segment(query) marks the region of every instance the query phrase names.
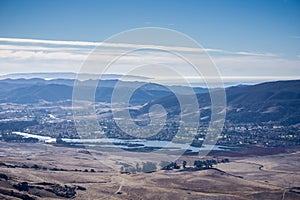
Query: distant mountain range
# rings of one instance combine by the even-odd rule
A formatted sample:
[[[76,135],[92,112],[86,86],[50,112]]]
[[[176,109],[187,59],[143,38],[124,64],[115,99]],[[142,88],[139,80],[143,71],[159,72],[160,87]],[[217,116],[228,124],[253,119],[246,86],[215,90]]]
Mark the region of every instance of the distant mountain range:
[[[48,73],[16,73],[4,75],[0,76],[0,80],[7,79],[36,79],[34,78],[41,79],[49,80],[56,79],[76,79],[78,75],[77,73],[69,72],[58,72],[56,73],[50,72]],[[94,80],[98,80],[100,76],[101,75],[85,73],[80,73],[80,76],[81,80],[90,80],[90,79]],[[114,79],[119,79],[123,77],[123,75],[119,74],[102,74],[101,79],[109,80]],[[139,80],[145,80],[150,79],[150,78],[143,76],[126,75],[126,78],[130,79]]]
[[[226,119],[235,123],[245,123],[252,122],[257,123],[262,122],[275,121],[283,125],[300,124],[300,80],[292,80],[286,81],[268,82],[255,85],[243,85],[226,88],[227,104],[227,115]],[[50,102],[63,101],[72,99],[74,79],[55,79],[47,80],[39,78],[23,79],[6,79],[0,80],[0,103],[14,103],[35,104],[42,100]],[[154,104],[162,104],[169,112],[178,113],[180,109],[177,99],[172,90],[179,91],[180,95],[193,95],[187,92],[187,87],[183,86],[171,86],[169,89],[163,86],[152,83],[146,83],[141,87],[135,91],[130,101],[131,105],[145,105],[142,109],[136,113],[136,115],[143,114]],[[96,102],[110,102],[112,93],[116,84],[119,80],[113,79],[108,80],[102,80],[98,86],[96,92]],[[207,88],[192,88],[197,94],[199,106],[201,113],[201,119],[205,120],[209,120],[210,112],[210,98]],[[142,82],[123,81],[122,84],[125,90],[131,87],[135,87]],[[88,86],[94,85],[96,80],[86,80],[84,83]]]
[[[68,100],[72,99],[73,86],[75,81],[74,79],[58,79],[46,80],[38,78],[28,79],[21,78],[23,79],[8,79],[0,80],[0,103],[17,103],[32,104],[37,103],[42,100],[51,102]],[[87,87],[98,85],[95,97],[97,102],[110,102],[113,90],[115,86],[118,82],[122,82],[122,86],[125,90],[131,88],[135,88],[139,85],[144,84],[134,94],[130,103],[135,104],[143,104],[156,99],[174,94],[171,90],[179,91],[181,95],[186,95],[190,94],[185,86],[171,86],[170,90],[160,85],[154,83],[130,82],[131,81],[126,82],[117,80],[101,80],[98,84],[97,80],[85,80],[82,84]],[[197,93],[204,93],[208,91],[206,88],[192,88]]]

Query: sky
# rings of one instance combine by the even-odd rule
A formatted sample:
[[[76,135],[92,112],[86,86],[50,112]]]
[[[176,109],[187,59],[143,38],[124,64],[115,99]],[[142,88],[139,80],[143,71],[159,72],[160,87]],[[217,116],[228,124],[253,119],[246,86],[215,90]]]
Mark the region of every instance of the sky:
[[[217,66],[221,76],[225,79],[237,79],[241,82],[248,80],[255,80],[259,81],[289,79],[299,79],[300,75],[300,0],[196,0],[178,1],[172,0],[160,1],[156,0],[150,1],[130,1],[56,0],[48,1],[44,0],[0,0],[0,74],[23,72],[69,71],[77,72],[80,68],[91,51],[101,42],[120,32],[135,28],[152,27],[158,27],[176,30],[189,36],[202,45]],[[161,54],[161,59],[168,59],[168,55],[164,58]],[[105,53],[116,53],[109,50]]]

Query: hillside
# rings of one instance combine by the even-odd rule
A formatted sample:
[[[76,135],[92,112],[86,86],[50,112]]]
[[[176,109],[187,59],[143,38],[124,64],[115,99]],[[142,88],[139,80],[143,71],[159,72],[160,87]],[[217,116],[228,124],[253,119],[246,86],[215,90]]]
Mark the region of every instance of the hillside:
[[[227,108],[226,119],[234,123],[256,123],[272,121],[282,125],[291,125],[300,123],[300,80],[294,80],[290,81],[282,81],[262,83],[256,85],[237,87],[231,87],[226,89]],[[178,114],[180,110],[178,102],[175,96],[171,95],[154,101],[149,103],[141,109],[142,113],[147,111],[153,104],[162,104],[168,111],[170,113],[174,115]],[[210,113],[210,95],[207,93],[197,95],[199,107],[201,114],[201,118],[205,119],[205,121],[209,121]]]
[[[277,122],[282,125],[291,125],[300,123],[300,80],[293,80],[289,81],[284,81],[270,82],[247,86],[245,85],[226,88],[227,110],[227,114],[226,119],[234,123],[242,123]],[[10,103],[33,104],[43,101],[53,102],[71,100],[73,90],[74,80],[70,79],[58,79],[46,80],[38,78],[31,79],[8,79],[0,80],[0,103]],[[133,116],[137,116],[147,113],[150,107],[155,104],[161,104],[166,108],[170,116],[178,115],[180,111],[179,103],[172,90],[180,91],[180,95],[192,95],[187,92],[187,87],[183,86],[171,86],[170,89],[164,86],[153,83],[133,82],[128,82],[116,80],[103,80],[98,83],[95,97],[96,102],[105,102],[110,103],[112,94],[117,83],[123,84],[121,90],[137,87],[137,84],[141,85],[133,94],[130,100],[131,105],[146,105],[139,110],[132,110]],[[207,121],[210,119],[210,97],[205,88],[193,88],[197,94],[198,102],[202,120]],[[87,88],[97,84],[94,80],[88,80],[83,83]]]

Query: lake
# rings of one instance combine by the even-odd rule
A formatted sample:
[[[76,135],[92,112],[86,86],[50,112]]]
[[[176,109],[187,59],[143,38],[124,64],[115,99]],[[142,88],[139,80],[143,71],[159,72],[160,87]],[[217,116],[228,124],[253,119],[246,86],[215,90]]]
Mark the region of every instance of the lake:
[[[146,148],[144,147],[151,148],[165,148],[169,150],[187,150],[191,152],[199,152],[199,150],[222,150],[222,151],[231,149],[231,147],[224,146],[218,145],[206,145],[201,147],[194,147],[189,144],[176,143],[171,141],[150,140],[142,139],[124,139],[110,138],[88,139],[74,139],[62,138],[63,141],[71,144],[75,146],[83,144],[88,147],[98,146],[110,148],[116,148],[129,149],[127,150],[133,149]],[[56,139],[48,136],[43,136],[32,134],[21,132],[11,132],[22,136],[26,138],[36,138],[40,141],[47,143],[56,143]]]

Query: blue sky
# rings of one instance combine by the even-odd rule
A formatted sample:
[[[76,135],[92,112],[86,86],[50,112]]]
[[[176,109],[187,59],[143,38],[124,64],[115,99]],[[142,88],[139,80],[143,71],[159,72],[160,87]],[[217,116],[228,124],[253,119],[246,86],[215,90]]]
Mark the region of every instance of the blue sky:
[[[0,0],[0,38],[18,38],[63,41],[103,41],[110,36],[129,29],[150,26],[168,28],[182,32],[193,38],[206,48],[217,49],[228,52],[248,52],[274,56],[269,56],[269,60],[259,60],[259,66],[268,65],[280,61],[285,69],[284,76],[298,76],[300,71],[299,61],[300,57],[300,1],[296,0],[200,0],[174,1],[170,0],[162,1],[104,1],[54,0],[50,1],[30,0],[25,1],[7,0]],[[211,55],[221,67],[220,72],[224,74],[223,65],[225,69],[225,75],[229,76],[231,71],[238,69],[238,62],[242,68],[247,61],[234,60],[234,56]],[[34,71],[44,71],[40,68],[21,67],[21,61],[16,61],[2,56],[0,74],[13,72]],[[28,60],[23,60],[23,65],[32,65],[37,64],[37,60]],[[0,45],[18,45],[18,42],[0,41]],[[61,71],[79,69],[65,66],[61,66]],[[263,76],[278,76],[283,73],[273,74],[262,73]],[[10,71],[3,68],[8,64],[12,67]],[[73,63],[61,63],[60,65],[76,65]],[[278,66],[270,71],[277,71],[281,68]],[[4,48],[6,55],[9,48]],[[55,70],[59,70],[58,66],[54,66]],[[256,76],[258,72],[249,75]],[[231,57],[233,63],[228,62]],[[242,72],[241,77],[247,74]],[[253,71],[257,70],[254,65]],[[241,54],[235,57],[240,58]],[[232,65],[233,69],[228,69]],[[254,56],[253,60],[258,59]],[[13,53],[18,51],[14,49]]]

